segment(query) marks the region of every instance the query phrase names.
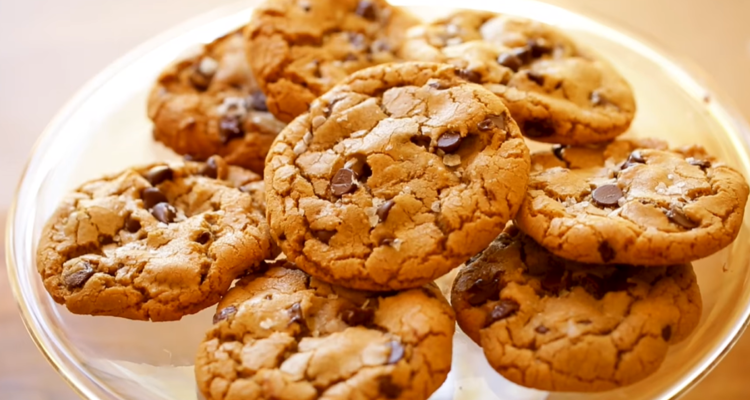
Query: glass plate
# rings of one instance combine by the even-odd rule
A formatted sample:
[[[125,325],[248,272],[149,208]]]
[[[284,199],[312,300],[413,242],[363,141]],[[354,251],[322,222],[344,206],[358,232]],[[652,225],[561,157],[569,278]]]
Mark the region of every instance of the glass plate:
[[[42,227],[65,192],[88,180],[129,166],[178,157],[151,139],[151,125],[146,116],[146,95],[161,69],[198,43],[205,43],[247,22],[257,0],[242,2],[213,12],[154,39],[125,56],[90,82],[52,121],[37,144],[22,179],[8,223],[7,250],[10,279],[27,329],[42,352],[78,393],[88,399],[197,399],[192,365],[197,345],[211,324],[212,308],[178,322],[160,323],[138,322],[109,317],[75,316],[53,302],[44,289],[35,267],[35,247]],[[530,1],[461,1],[462,6],[536,18],[566,30],[571,36],[606,56],[632,84],[636,94],[639,111],[628,136],[661,136],[675,145],[699,143],[750,177],[746,126],[709,91],[653,47],[595,21],[551,5]],[[737,242],[714,256],[694,263],[705,304],[700,325],[686,341],[672,348],[657,374],[629,387],[599,394],[551,394],[525,389],[508,382],[490,368],[480,351],[462,332],[456,332],[453,371],[432,400],[553,399],[668,399],[685,392],[712,368],[743,331],[750,311],[750,278],[748,213]],[[395,3],[414,5],[416,14],[428,19],[449,11],[446,1],[400,1]]]

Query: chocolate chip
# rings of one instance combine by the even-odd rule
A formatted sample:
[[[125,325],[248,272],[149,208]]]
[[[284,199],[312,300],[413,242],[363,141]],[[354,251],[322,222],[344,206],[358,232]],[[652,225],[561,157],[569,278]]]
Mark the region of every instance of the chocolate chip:
[[[697,166],[704,170],[711,167],[711,162],[706,160],[701,160],[692,158],[688,158],[687,161],[690,165]]]
[[[431,143],[431,139],[429,136],[423,135],[415,135],[417,136],[412,136],[410,139],[411,142],[416,145],[424,148],[429,151],[429,150]]]
[[[553,154],[561,161],[565,161],[563,154],[564,151],[567,146],[563,145],[554,145],[552,149]]]
[[[603,262],[606,263],[614,259],[616,254],[614,249],[610,245],[607,241],[603,241],[598,247],[598,251]]]
[[[289,315],[290,320],[289,321],[289,325],[296,323],[302,323],[303,321],[303,315],[300,303],[294,303],[287,311]]]
[[[391,340],[389,343],[390,350],[390,354],[388,360],[388,364],[394,364],[401,360],[404,356],[405,350],[403,346],[399,341],[395,340]]]
[[[174,221],[176,217],[176,211],[173,206],[165,202],[162,202],[155,205],[151,211],[152,215],[158,220],[164,223],[170,223]]]
[[[527,74],[528,79],[532,81],[539,86],[544,86],[545,79],[544,75],[535,71],[528,71]]]
[[[267,99],[264,93],[259,90],[254,90],[248,97],[247,102],[252,109],[259,111],[267,112],[268,110],[267,103]]]
[[[481,83],[482,77],[480,73],[474,70],[466,69],[458,69],[456,72],[458,76],[462,79],[466,80],[473,83]]]
[[[136,219],[131,215],[126,218],[125,223],[125,228],[128,232],[132,233],[136,233],[137,232],[141,229],[141,225],[140,221]]]
[[[223,144],[226,144],[233,139],[245,136],[243,128],[242,123],[239,117],[225,116],[220,119],[219,125],[219,137]]]
[[[374,317],[374,311],[371,309],[363,309],[358,307],[354,308],[345,309],[341,314],[342,319],[347,325],[352,326],[365,326],[371,324]]]
[[[76,264],[74,268],[76,268],[73,272],[69,272],[63,275],[63,281],[66,286],[71,289],[81,287],[93,276],[95,272],[90,263],[86,261],[82,261]]]
[[[389,246],[393,244],[395,240],[395,239],[387,237],[383,238],[382,238],[379,243],[379,246]]]
[[[540,325],[535,328],[536,333],[545,334],[550,331],[549,330],[549,329],[543,325]]]
[[[200,60],[193,64],[191,74],[190,72],[189,78],[190,82],[194,88],[200,91],[206,91],[210,85],[212,79],[214,75],[213,73],[209,74],[204,73],[201,69],[201,62],[204,60]]]
[[[511,52],[507,52],[509,53],[504,53],[499,56],[497,60],[498,64],[499,64],[510,69],[514,72],[517,72],[522,66],[524,64],[520,57],[515,54]]]
[[[539,58],[547,54],[552,53],[553,49],[552,45],[545,39],[541,38],[531,39],[528,42],[528,47],[530,48],[531,56],[534,58]]]
[[[199,234],[199,235],[195,240],[198,244],[204,245],[209,242],[212,238],[212,234],[208,231],[204,231]]]
[[[587,274],[578,278],[577,285],[581,287],[593,297],[598,300],[603,298],[606,293],[606,288],[605,283],[602,278],[594,275]]]
[[[644,164],[645,160],[639,150],[635,150],[629,155],[627,160],[625,161],[621,167],[621,171],[622,170],[632,167],[633,165],[640,164]]]
[[[491,325],[491,324],[500,320],[505,319],[515,314],[520,308],[519,304],[515,301],[510,299],[502,299],[500,303],[495,306],[490,313],[490,319],[488,322],[487,326]]]
[[[563,267],[558,266],[558,267],[548,270],[544,277],[542,278],[541,283],[542,288],[547,291],[554,293],[558,293],[561,289],[567,289],[568,285],[568,275]]]
[[[387,41],[383,40],[376,40],[371,44],[370,48],[370,52],[373,53],[377,53],[388,52],[392,50],[391,46]]]
[[[607,285],[607,290],[612,292],[619,291],[625,291],[629,289],[632,284],[628,282],[632,272],[632,267],[627,266],[625,267],[618,267],[613,274],[606,279]]]
[[[451,153],[455,151],[460,147],[462,140],[460,133],[454,132],[446,132],[441,135],[438,139],[437,144],[437,148],[447,153]]]
[[[377,214],[381,222],[385,222],[388,216],[391,209],[395,204],[395,201],[391,199],[382,204],[377,210]]]
[[[213,323],[215,324],[221,321],[225,320],[236,313],[238,309],[234,306],[229,306],[224,308],[215,314],[214,313],[213,319]]]
[[[395,399],[399,397],[402,392],[402,388],[394,383],[391,376],[387,375],[378,378],[378,384],[379,392],[389,399]]]
[[[367,45],[366,40],[364,35],[360,33],[349,32],[348,34],[349,42],[355,49],[360,50],[364,50],[366,46]]]
[[[336,231],[320,230],[316,231],[313,231],[313,235],[322,242],[328,245],[331,239],[336,233]]]
[[[333,195],[339,197],[345,194],[355,192],[357,187],[355,183],[356,177],[355,173],[350,169],[346,168],[342,168],[336,172],[331,181],[331,191]]]
[[[170,167],[166,166],[156,166],[147,172],[145,178],[150,182],[153,187],[167,180],[173,180],[173,171]]]
[[[662,330],[661,335],[665,342],[669,342],[671,338],[672,333],[672,329],[670,325],[666,325]]]
[[[524,122],[523,127],[523,131],[524,135],[530,138],[538,138],[551,136],[555,134],[555,128],[549,121],[545,120],[529,120]]]
[[[595,189],[592,193],[592,198],[598,205],[607,207],[608,206],[614,206],[618,205],[618,200],[624,196],[624,195],[621,189],[615,184],[605,184]]]
[[[219,168],[218,167],[216,158],[212,156],[207,161],[204,167],[202,168],[201,173],[203,175],[213,179],[218,179],[218,172]]]
[[[502,115],[493,115],[489,116],[478,124],[478,129],[481,131],[489,131],[497,127],[497,128],[505,130],[506,126],[505,117]]]
[[[451,85],[447,82],[439,80],[433,80],[428,83],[428,86],[435,89],[440,90],[448,89]]]
[[[375,5],[370,1],[364,0],[359,2],[356,10],[356,14],[366,19],[371,20],[376,19],[377,15],[377,11]]]
[[[150,209],[156,205],[160,203],[167,202],[167,198],[158,188],[151,187],[144,189],[141,195],[145,208]]]
[[[699,226],[699,224],[693,221],[686,215],[681,207],[677,206],[672,206],[666,213],[666,215],[670,221],[684,228],[689,229],[693,229]]]
[[[491,300],[497,301],[499,298],[501,289],[499,286],[499,277],[496,276],[491,279],[487,279],[479,278],[471,285],[467,291],[468,294],[467,301],[471,306],[479,306]]]

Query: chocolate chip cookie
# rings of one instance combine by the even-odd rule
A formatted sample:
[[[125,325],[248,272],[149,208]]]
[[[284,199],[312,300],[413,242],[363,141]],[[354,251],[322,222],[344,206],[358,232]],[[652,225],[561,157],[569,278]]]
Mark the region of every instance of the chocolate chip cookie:
[[[306,111],[313,100],[327,91],[351,73],[375,65],[397,61],[395,54],[407,29],[419,21],[403,10],[390,6],[385,0],[268,0],[257,8],[248,29],[248,52],[252,69],[268,99],[268,108],[280,120],[288,122]]]
[[[748,193],[748,185],[740,173],[711,157],[699,146],[671,151],[663,141],[647,140],[620,140],[597,147],[560,147],[532,155],[532,170],[527,197],[516,218],[517,226],[554,254],[565,258],[582,262],[614,264],[618,263],[657,266],[685,263],[711,255],[731,243],[736,237],[740,228]]]
[[[501,231],[506,222],[514,216],[525,194],[529,168],[528,150],[515,123],[500,100],[481,86],[466,82],[451,65],[427,63],[404,63],[377,66],[356,73],[313,103],[310,112],[299,117],[280,134],[269,153],[265,174],[267,213],[272,233],[289,259],[311,275],[347,287],[366,290],[394,290],[421,286],[448,272],[487,246]]]
[[[634,383],[653,373],[660,366],[666,355],[668,346],[686,338],[698,324],[702,309],[702,301],[694,272],[689,264],[655,268],[582,264],[556,257],[510,226],[492,245],[459,272],[452,293],[452,301],[460,327],[481,346],[491,366],[509,380],[521,385],[542,390],[591,392],[608,390]]]
[[[200,390],[207,400],[253,399],[300,400],[327,399],[385,399],[426,400],[444,381],[451,367],[452,347],[455,319],[453,311],[434,284],[397,293],[377,294],[349,290],[322,282],[287,264],[269,266],[267,270],[242,279],[220,303],[211,329],[199,349],[196,362],[196,378]]]
[[[248,63],[242,31],[235,31],[203,47],[200,53],[170,66],[161,74],[149,97],[148,113],[154,124],[154,138],[180,154],[188,155],[197,160],[204,160],[215,154],[223,156],[228,163],[248,168],[262,175],[267,150],[275,137],[285,124],[275,119],[267,110],[265,95],[260,90],[252,75]]]
[[[224,295],[235,278],[258,267],[263,260],[273,256],[271,239],[266,221],[255,199],[237,188],[260,178],[252,172],[227,165],[221,157],[214,156],[206,163],[158,164],[142,168],[134,168],[86,183],[65,197],[43,230],[37,253],[37,266],[47,290],[57,303],[64,304],[72,313],[117,316],[131,319],[161,321],[176,320],[214,304]]]
[[[450,63],[460,68],[467,79],[481,84],[502,98],[525,136],[543,142],[580,145],[608,141],[627,130],[634,116],[636,108],[633,94],[627,82],[606,62],[600,57],[577,45],[562,33],[549,26],[536,21],[479,11],[461,11],[435,22],[410,29],[400,55],[408,59]]]

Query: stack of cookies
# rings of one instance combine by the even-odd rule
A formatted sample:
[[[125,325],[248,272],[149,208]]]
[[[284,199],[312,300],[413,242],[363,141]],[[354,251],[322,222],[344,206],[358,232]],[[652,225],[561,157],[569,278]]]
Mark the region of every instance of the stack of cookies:
[[[37,258],[39,271],[51,296],[74,313],[157,321],[174,321],[218,303],[212,326],[198,350],[195,377],[205,399],[428,399],[450,372],[455,323],[482,348],[491,366],[507,379],[528,387],[553,391],[601,391],[629,385],[656,371],[670,346],[686,338],[701,319],[701,297],[691,262],[719,251],[737,238],[749,189],[742,176],[696,146],[672,150],[660,139],[615,139],[627,130],[635,114],[635,101],[628,83],[605,61],[552,28],[535,21],[468,10],[425,25],[409,13],[379,0],[266,0],[246,26],[204,46],[201,53],[164,70],[149,98],[148,113],[154,123],[154,138],[185,157],[185,161],[132,168],[85,184],[66,197],[43,231]],[[457,271],[448,302],[434,281]],[[526,139],[555,144],[547,150],[530,155]]]

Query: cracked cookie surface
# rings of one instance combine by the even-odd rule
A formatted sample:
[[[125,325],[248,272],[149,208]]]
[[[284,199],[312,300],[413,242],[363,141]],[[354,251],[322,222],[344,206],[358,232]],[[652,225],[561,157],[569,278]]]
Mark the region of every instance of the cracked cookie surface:
[[[703,307],[695,274],[689,264],[665,267],[614,266],[576,263],[554,256],[525,235],[510,227],[488,249],[459,271],[452,293],[452,303],[462,330],[481,346],[491,366],[509,380],[521,385],[542,390],[591,392],[608,390],[631,384],[646,377],[658,369],[665,357],[669,346],[686,338],[698,324]]]
[[[277,134],[286,125],[275,119],[267,109],[265,95],[261,92],[251,73],[245,50],[245,44],[242,32],[238,30],[220,38],[202,47],[200,53],[175,63],[162,72],[150,94],[147,112],[154,123],[154,138],[182,155],[189,155],[196,160],[204,160],[213,155],[221,155],[230,164],[241,166],[262,174],[267,151]]]
[[[552,27],[536,21],[479,11],[461,11],[429,24],[411,28],[401,49],[401,56],[407,59],[450,63],[460,68],[468,79],[480,83],[503,99],[525,136],[543,142],[580,145],[608,141],[627,130],[634,116],[636,107],[633,93],[627,82],[604,60],[577,45],[563,34]]]
[[[514,216],[525,194],[529,168],[529,153],[518,129],[500,100],[482,87],[462,80],[451,65],[426,63],[405,63],[379,66],[358,72],[314,102],[310,112],[297,118],[280,134],[269,153],[265,174],[267,213],[273,236],[289,259],[311,275],[343,286],[366,290],[392,290],[421,286],[447,273],[486,247],[501,231],[506,222]]]
[[[216,303],[224,295],[235,278],[258,267],[264,259],[272,257],[272,242],[262,210],[259,176],[249,171],[229,166],[217,155],[206,163],[188,162],[128,169],[118,174],[87,182],[65,197],[43,230],[37,252],[37,267],[47,290],[55,300],[76,314],[107,315],[139,320],[168,321],[197,312]],[[251,194],[244,193],[240,188],[251,188]]]
[[[199,348],[196,363],[196,377],[199,388],[207,400],[274,400],[352,399],[369,400],[382,399],[425,400],[441,385],[450,370],[455,319],[453,311],[434,284],[411,290],[381,294],[350,290],[325,283],[281,261],[260,272],[242,279],[219,304],[212,328]]]
[[[728,245],[736,238],[741,226],[748,194],[748,185],[740,173],[711,157],[699,146],[669,151],[665,142],[653,139],[617,140],[607,145],[595,147],[559,147],[532,155],[532,169],[527,197],[516,218],[517,226],[555,255],[576,261],[594,263],[617,263],[656,266],[685,263],[709,256]]]
[[[268,108],[280,120],[288,122],[306,111],[313,100],[324,93],[353,72],[375,65],[397,61],[395,54],[407,29],[419,21],[404,10],[390,6],[385,0],[268,0],[256,9],[247,32],[251,67],[268,98]]]

